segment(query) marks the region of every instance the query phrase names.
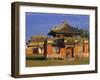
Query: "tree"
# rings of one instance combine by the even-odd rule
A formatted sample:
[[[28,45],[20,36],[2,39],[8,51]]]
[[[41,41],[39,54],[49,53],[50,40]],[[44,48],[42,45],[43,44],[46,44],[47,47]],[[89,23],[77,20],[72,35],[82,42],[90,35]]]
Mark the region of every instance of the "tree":
[[[84,38],[89,38],[89,31],[84,29],[80,29],[77,27],[73,29],[81,33],[81,37]]]
[[[89,32],[86,30],[80,29],[82,39],[83,38],[89,38]]]

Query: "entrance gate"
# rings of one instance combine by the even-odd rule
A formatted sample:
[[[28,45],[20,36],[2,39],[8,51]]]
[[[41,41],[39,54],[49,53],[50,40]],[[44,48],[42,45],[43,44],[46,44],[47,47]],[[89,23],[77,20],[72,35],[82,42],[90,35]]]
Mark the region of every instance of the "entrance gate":
[[[73,54],[73,47],[67,47],[66,50],[66,56],[67,58],[71,58],[74,57]]]

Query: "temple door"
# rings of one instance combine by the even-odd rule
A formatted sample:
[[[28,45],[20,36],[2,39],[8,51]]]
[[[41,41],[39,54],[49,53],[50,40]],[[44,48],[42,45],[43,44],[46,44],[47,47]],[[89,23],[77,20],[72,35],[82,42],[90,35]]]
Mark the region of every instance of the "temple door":
[[[73,56],[73,47],[67,47],[66,50],[66,57],[68,58],[72,58]]]
[[[33,54],[38,54],[38,48],[33,48]]]

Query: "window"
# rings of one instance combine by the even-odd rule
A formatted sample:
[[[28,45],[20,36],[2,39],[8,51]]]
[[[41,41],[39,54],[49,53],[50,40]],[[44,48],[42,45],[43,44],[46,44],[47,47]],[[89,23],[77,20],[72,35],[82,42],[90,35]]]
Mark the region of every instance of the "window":
[[[60,51],[59,47],[53,47],[53,52],[58,53],[59,55]]]
[[[60,35],[57,35],[57,37],[60,37]]]

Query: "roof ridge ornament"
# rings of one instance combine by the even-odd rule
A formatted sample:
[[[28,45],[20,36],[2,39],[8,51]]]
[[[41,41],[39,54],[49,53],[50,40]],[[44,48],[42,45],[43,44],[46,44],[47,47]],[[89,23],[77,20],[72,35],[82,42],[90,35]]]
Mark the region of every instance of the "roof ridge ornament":
[[[63,28],[64,27],[66,27],[63,25],[68,25],[67,21],[65,19],[62,23],[62,24],[59,25],[52,28],[51,30],[59,30]]]
[[[68,24],[66,20],[65,21],[64,19],[63,24]]]

